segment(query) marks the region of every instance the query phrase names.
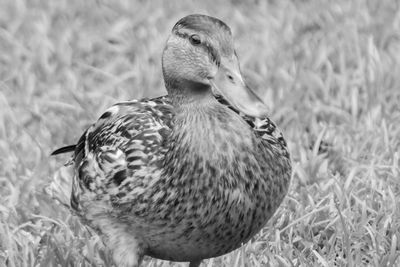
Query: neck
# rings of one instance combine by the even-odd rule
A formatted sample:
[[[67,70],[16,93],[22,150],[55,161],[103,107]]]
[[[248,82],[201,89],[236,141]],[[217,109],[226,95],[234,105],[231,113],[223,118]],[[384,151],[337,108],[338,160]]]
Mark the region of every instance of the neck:
[[[251,140],[252,134],[246,122],[235,113],[229,109],[217,102],[213,96],[209,97],[203,97],[202,101],[188,102],[181,103],[175,108],[176,112],[174,120],[174,138],[177,144],[181,144],[186,149],[192,150],[192,153],[207,158],[217,157],[221,153],[227,153],[227,147],[232,143],[240,143],[246,146],[250,146],[252,142]]]
[[[174,81],[168,80],[170,81],[166,81],[166,88],[174,106],[179,109],[179,108],[187,106],[198,106],[210,104],[214,99],[212,94],[211,85],[203,83],[189,80],[184,80]]]

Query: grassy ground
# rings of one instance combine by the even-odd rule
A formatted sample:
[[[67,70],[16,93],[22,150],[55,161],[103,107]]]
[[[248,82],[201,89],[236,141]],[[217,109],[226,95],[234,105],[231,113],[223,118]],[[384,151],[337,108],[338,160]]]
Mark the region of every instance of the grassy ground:
[[[0,266],[91,266],[97,264],[109,265],[109,259],[97,237],[89,232],[67,211],[49,199],[41,190],[67,158],[49,158],[50,152],[59,146],[75,142],[84,129],[99,116],[104,109],[117,101],[163,94],[160,59],[163,46],[171,28],[180,17],[190,13],[204,13],[219,17],[232,26],[243,71],[253,87],[257,89],[271,108],[271,116],[282,128],[290,146],[294,167],[293,181],[288,197],[274,217],[254,240],[240,249],[223,257],[206,261],[205,266],[400,266],[400,167],[400,5],[398,1],[346,1],[218,1],[143,1],[63,0],[55,1],[33,0],[0,0]],[[146,266],[185,266],[181,264],[146,259]]]

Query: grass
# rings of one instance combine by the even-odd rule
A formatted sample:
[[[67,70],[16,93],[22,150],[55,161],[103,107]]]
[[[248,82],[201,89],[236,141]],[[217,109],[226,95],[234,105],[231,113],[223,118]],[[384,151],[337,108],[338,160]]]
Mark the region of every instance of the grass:
[[[257,89],[271,108],[271,116],[283,130],[290,146],[294,169],[290,192],[281,207],[262,232],[242,248],[222,257],[205,261],[204,266],[399,266],[400,230],[400,9],[398,1],[339,0],[277,1],[201,1],[86,1],[2,0],[0,7],[0,266],[79,266],[110,265],[110,259],[98,238],[80,224],[77,219],[47,196],[42,189],[67,158],[49,158],[50,152],[59,146],[75,142],[84,129],[109,106],[118,101],[164,94],[160,63],[162,49],[171,28],[180,17],[190,13],[206,13],[220,18],[229,24],[233,30],[243,71],[252,87]],[[181,263],[171,263],[147,258],[144,266],[185,266]]]

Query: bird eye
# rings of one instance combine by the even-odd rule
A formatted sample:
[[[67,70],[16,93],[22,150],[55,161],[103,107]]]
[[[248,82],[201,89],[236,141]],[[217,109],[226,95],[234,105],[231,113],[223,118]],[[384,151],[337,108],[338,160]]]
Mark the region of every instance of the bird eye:
[[[195,34],[194,34],[189,37],[189,41],[190,41],[192,45],[197,45],[201,44],[201,39],[199,35]]]

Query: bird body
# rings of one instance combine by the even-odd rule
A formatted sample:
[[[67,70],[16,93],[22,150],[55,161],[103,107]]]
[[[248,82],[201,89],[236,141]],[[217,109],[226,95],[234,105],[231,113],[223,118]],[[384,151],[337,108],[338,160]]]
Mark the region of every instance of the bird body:
[[[163,67],[165,83],[169,94],[163,97],[122,102],[113,106],[102,115],[97,122],[87,129],[75,146],[57,151],[61,153],[74,149],[74,173],[71,200],[71,205],[82,221],[98,231],[113,254],[113,258],[117,266],[139,266],[144,255],[172,261],[190,261],[192,266],[198,266],[202,259],[219,256],[229,252],[246,242],[262,228],[279,206],[287,192],[291,174],[291,165],[285,141],[273,122],[264,116],[263,104],[242,82],[241,76],[237,76],[238,65],[225,77],[229,62],[236,59],[225,35],[218,44],[212,37],[213,32],[208,34],[208,40],[201,35],[200,42],[209,42],[203,47],[199,47],[196,38],[186,32],[190,29],[199,32],[202,23],[210,23],[227,35],[227,26],[217,19],[201,15],[191,15],[184,18],[174,26],[175,34],[168,40],[163,57]],[[192,61],[173,66],[171,60],[179,62],[182,49],[190,49],[188,39],[199,57],[190,56]],[[230,80],[233,93],[215,93],[218,86],[226,87]],[[238,102],[237,95],[244,102],[255,102],[251,108]],[[217,78],[219,71],[224,68],[224,77]],[[202,28],[213,30],[206,25]],[[202,65],[203,69],[195,69]]]

